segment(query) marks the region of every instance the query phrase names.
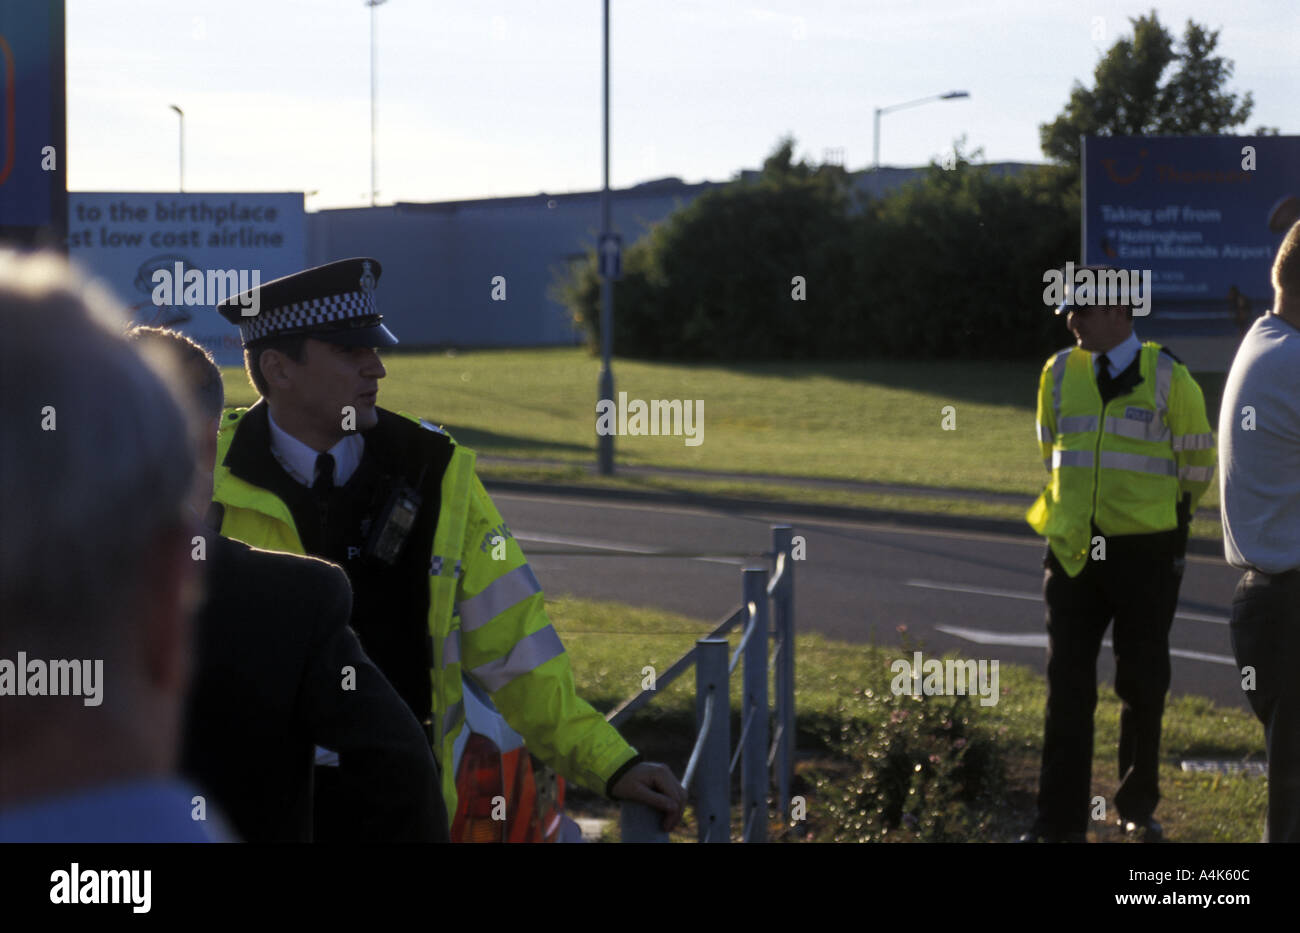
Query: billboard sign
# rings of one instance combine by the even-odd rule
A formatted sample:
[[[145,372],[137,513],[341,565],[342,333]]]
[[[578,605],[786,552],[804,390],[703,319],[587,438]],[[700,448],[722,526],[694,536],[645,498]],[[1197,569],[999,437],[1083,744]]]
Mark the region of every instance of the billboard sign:
[[[0,242],[61,247],[66,198],[64,23],[62,0],[6,0],[0,7]]]
[[[93,275],[107,282],[130,310],[135,323],[177,328],[209,349],[221,365],[237,365],[243,360],[238,330],[215,311],[216,302],[251,287],[300,270],[305,266],[304,202],[303,193],[80,193],[69,194],[68,239],[70,256]]]
[[[1288,226],[1300,218],[1300,136],[1191,136],[1185,137],[1085,137],[1083,152],[1083,262],[1152,271],[1153,309],[1158,316],[1228,319],[1240,295],[1258,312],[1271,304],[1270,266]]]

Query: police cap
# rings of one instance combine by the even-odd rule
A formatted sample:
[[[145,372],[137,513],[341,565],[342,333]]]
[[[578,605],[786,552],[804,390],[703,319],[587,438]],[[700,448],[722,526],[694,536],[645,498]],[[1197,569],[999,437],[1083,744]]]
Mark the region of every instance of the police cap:
[[[218,312],[230,322],[239,326],[243,343],[247,347],[275,337],[301,335],[345,346],[379,347],[396,345],[399,341],[383,324],[374,299],[374,291],[381,272],[381,264],[373,258],[359,257],[332,262],[273,280],[235,296],[229,297],[217,305]]]
[[[1063,277],[1064,299],[1054,310],[1054,314],[1058,316],[1080,309],[1086,310],[1091,307],[1105,305],[1104,296],[1099,294],[1095,286],[1101,273],[1110,273],[1118,271],[1114,266],[1102,264],[1074,266],[1071,262],[1061,273]],[[1074,276],[1081,272],[1089,272],[1094,283],[1094,287],[1085,290],[1089,300],[1076,304]],[[1122,304],[1127,301],[1127,285],[1121,285]]]

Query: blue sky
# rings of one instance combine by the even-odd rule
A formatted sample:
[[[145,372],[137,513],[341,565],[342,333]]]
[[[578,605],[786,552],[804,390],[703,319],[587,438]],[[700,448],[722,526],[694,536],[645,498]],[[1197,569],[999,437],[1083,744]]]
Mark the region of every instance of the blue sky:
[[[725,2],[611,0],[612,184],[618,187],[672,174],[690,181],[728,179],[741,167],[756,167],[784,132],[796,136],[800,153],[820,161],[827,149],[841,149],[848,168],[864,168],[872,157],[872,109],[958,88],[972,94],[883,116],[881,163],[912,166],[943,155],[962,134],[990,160],[1042,161],[1037,127],[1060,112],[1076,79],[1089,85],[1096,61],[1135,16],[1153,9],[1176,36],[1188,18],[1221,31],[1219,51],[1237,65],[1230,89],[1253,91],[1257,105],[1246,129],[1265,123],[1295,135],[1300,82],[1300,9],[1293,0],[1186,0],[1182,2],[878,0],[859,2]],[[67,0],[69,189],[74,190],[174,190],[177,183],[177,104],[186,111],[186,188],[193,191],[314,191],[308,209],[368,204],[370,169],[369,9],[359,0]],[[455,3],[444,0],[389,0],[377,10],[379,203],[590,190],[601,184],[601,5],[599,0],[514,0]]]

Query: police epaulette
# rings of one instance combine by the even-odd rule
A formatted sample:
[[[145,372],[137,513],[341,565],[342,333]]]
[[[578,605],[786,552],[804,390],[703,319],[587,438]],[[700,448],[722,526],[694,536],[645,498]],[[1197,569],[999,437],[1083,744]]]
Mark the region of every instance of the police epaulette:
[[[1162,345],[1160,348],[1160,352],[1166,354],[1170,357],[1177,363],[1184,365],[1182,360],[1167,347]]]

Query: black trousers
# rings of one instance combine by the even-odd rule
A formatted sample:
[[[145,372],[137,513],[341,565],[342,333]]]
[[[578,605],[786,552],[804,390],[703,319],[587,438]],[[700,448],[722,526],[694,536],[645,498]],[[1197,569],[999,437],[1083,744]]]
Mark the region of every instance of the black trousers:
[[[1300,669],[1300,569],[1277,576],[1248,570],[1238,584],[1234,596],[1230,629],[1233,651],[1239,668],[1254,668],[1254,688],[1246,690],[1247,700],[1264,727],[1268,764],[1268,808],[1265,841],[1300,842],[1300,681],[1296,672]]]
[[[1151,816],[1159,800],[1158,761],[1163,706],[1170,680],[1169,633],[1177,603],[1182,565],[1178,532],[1108,537],[1105,560],[1089,560],[1079,575],[1071,579],[1048,549],[1044,587],[1048,640],[1048,694],[1038,804],[1040,827],[1059,833],[1086,832],[1092,807],[1090,789],[1097,683],[1096,664],[1104,633],[1114,619],[1115,690],[1122,703],[1118,759],[1120,784],[1114,804],[1121,819],[1141,821]]]

